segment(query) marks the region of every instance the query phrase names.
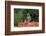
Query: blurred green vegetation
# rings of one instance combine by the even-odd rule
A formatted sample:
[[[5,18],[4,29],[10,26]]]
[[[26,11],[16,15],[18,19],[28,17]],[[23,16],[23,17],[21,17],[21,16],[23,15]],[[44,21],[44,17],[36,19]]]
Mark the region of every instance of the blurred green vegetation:
[[[17,26],[18,24],[18,22],[20,22],[26,19],[27,13],[31,13],[30,14],[32,17],[32,21],[37,21],[38,23],[39,19],[39,10],[37,9],[14,9],[14,26]]]

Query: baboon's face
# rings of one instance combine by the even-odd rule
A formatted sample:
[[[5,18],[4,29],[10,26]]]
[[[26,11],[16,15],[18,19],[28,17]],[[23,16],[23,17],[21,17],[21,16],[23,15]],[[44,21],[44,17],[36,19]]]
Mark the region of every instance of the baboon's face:
[[[30,16],[29,12],[28,14],[27,12],[27,16]]]

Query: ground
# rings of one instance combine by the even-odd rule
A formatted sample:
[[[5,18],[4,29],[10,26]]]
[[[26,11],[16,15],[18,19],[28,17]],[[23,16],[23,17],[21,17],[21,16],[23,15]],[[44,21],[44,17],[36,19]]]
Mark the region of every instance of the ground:
[[[19,22],[18,25],[20,27],[26,27],[37,26],[39,25],[39,22]]]

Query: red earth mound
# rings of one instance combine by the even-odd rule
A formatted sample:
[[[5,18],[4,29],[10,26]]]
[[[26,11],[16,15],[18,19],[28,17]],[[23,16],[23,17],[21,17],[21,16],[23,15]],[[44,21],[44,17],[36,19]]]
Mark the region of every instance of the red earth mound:
[[[32,27],[30,26],[34,27],[35,25],[35,27],[39,25],[39,22],[19,22],[18,25],[20,27]]]

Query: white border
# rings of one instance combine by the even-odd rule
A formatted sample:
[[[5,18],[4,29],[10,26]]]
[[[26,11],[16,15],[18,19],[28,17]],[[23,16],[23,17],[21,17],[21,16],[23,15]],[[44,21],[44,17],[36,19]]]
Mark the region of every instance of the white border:
[[[22,31],[33,30],[42,30],[42,13],[41,15],[42,11],[42,7],[40,6],[28,6],[16,5],[11,5],[11,31]],[[14,27],[14,8],[26,9],[39,9],[39,27]]]

